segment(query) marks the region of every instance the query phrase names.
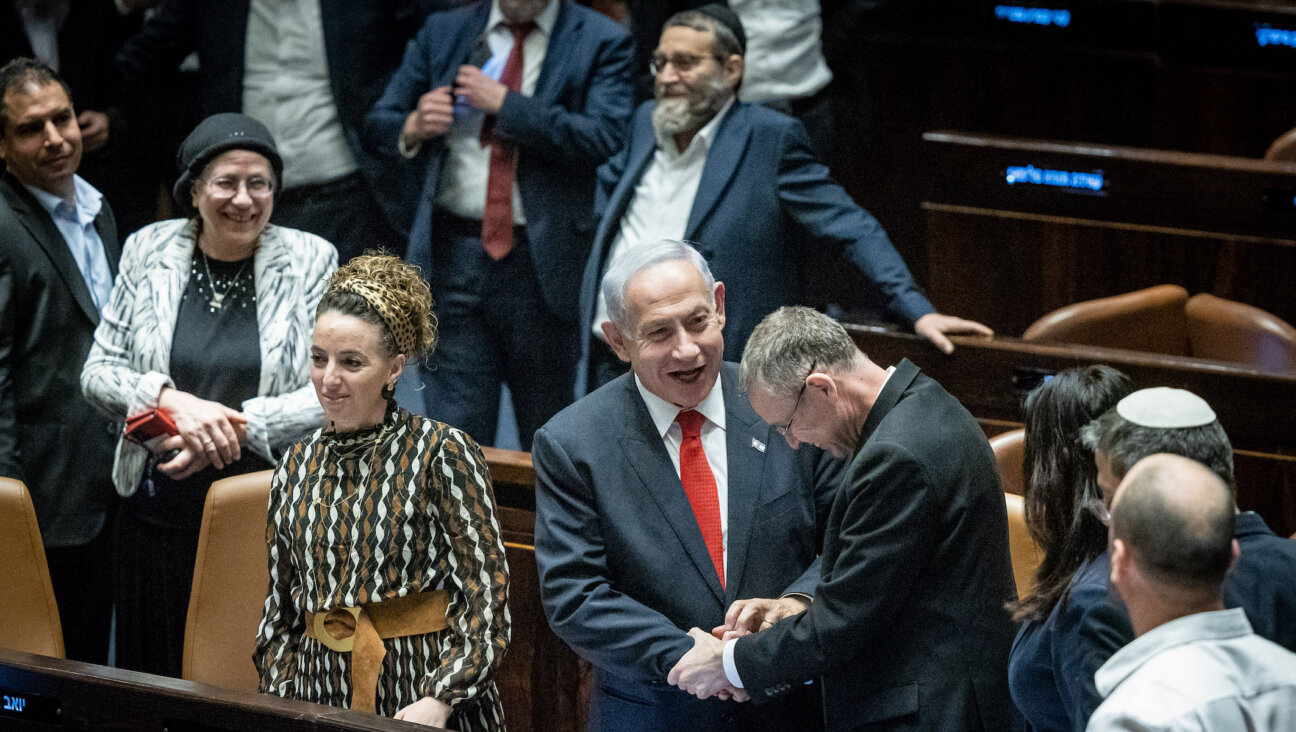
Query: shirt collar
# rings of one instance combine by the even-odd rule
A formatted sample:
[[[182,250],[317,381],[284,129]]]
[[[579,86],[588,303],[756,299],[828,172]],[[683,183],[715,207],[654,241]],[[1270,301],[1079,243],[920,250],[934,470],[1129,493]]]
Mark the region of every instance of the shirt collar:
[[[546,37],[551,36],[557,17],[560,4],[559,0],[549,0],[548,4],[535,19],[536,29]],[[499,1],[495,0],[491,5],[491,10],[486,28],[488,32],[500,24],[506,22],[502,13],[499,8]]]
[[[1179,618],[1164,624],[1138,637],[1116,652],[1095,674],[1095,685],[1101,696],[1105,698],[1147,662],[1162,652],[1175,647],[1201,641],[1220,640],[1250,635],[1253,631],[1242,607],[1225,610],[1198,613]]]
[[[78,175],[73,175],[75,206],[69,204],[62,198],[43,190],[24,184],[27,189],[51,217],[74,218],[83,226],[93,222],[102,208],[102,194]],[[73,216],[68,215],[69,210],[75,212]]]
[[[658,145],[671,159],[680,157],[692,150],[698,150],[705,155],[711,146],[723,119],[734,104],[736,99],[736,94],[732,94],[716,114],[695,134],[687,147],[682,151],[678,150],[673,135],[658,138]]]
[[[646,405],[659,437],[664,438],[681,409],[652,393],[644,385],[635,373],[635,384]],[[722,430],[726,429],[725,412],[721,380],[723,375],[718,373],[716,381],[709,393],[694,409],[709,421],[717,425]]]

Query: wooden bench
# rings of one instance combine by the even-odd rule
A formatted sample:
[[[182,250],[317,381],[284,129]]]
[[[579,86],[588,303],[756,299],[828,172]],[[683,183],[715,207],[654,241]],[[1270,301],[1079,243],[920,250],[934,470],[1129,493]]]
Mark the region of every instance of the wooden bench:
[[[1122,370],[1140,387],[1169,386],[1190,390],[1205,399],[1215,411],[1234,446],[1239,507],[1260,513],[1276,533],[1286,536],[1296,532],[1296,423],[1292,409],[1296,402],[1296,377],[1281,377],[1226,363],[1102,348],[1028,344],[1012,338],[997,337],[993,339],[955,337],[956,351],[948,357],[914,335],[863,325],[846,326],[859,348],[884,367],[907,357],[952,394],[979,420],[989,436],[1022,426],[1024,395],[1047,375],[1069,368],[1100,363]]]
[[[1168,283],[1254,305],[1296,323],[1296,301],[1290,287],[1296,280],[1296,165],[1221,156],[1098,145],[1084,145],[948,132],[924,134],[931,173],[930,188],[922,205],[929,270],[929,291],[938,309],[979,320],[1005,334],[1018,335],[1038,317],[1070,303]]]

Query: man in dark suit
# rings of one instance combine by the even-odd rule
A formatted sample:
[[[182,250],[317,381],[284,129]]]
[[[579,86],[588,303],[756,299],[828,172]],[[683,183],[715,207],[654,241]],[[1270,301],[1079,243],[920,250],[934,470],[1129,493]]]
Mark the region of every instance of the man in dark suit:
[[[341,264],[368,248],[400,249],[409,224],[410,203],[417,191],[417,176],[370,153],[362,143],[361,132],[365,115],[399,63],[405,43],[420,27],[426,11],[417,0],[220,0],[168,0],[117,56],[116,70],[128,83],[142,87],[175,70],[192,51],[199,55],[202,116],[223,112],[243,112],[270,128],[285,162],[283,188],[277,195],[272,223],[308,231],[326,238],[338,248]]]
[[[116,227],[110,208],[95,189],[76,175],[82,152],[81,134],[67,88],[51,68],[30,59],[17,59],[0,68],[0,156],[7,169],[0,181],[0,475],[24,480],[33,498],[61,619],[68,658],[106,664],[111,617],[109,510],[115,496],[111,475],[118,425],[99,417],[81,395],[79,379],[102,307],[108,300],[120,255]]]
[[[611,294],[612,322],[605,326],[609,340],[634,369],[561,412],[536,433],[533,454],[537,475],[536,551],[544,608],[553,631],[595,667],[590,726],[591,730],[757,730],[818,729],[817,687],[803,685],[774,704],[757,708],[722,699],[701,700],[665,684],[667,671],[692,646],[686,628],[720,626],[727,606],[740,598],[770,597],[771,617],[798,612],[815,596],[824,520],[840,477],[841,464],[816,449],[793,451],[756,414],[737,387],[737,368],[722,359],[726,303],[724,285],[715,281],[701,256],[685,243],[662,241],[642,247],[609,270],[603,289]]]
[[[369,116],[366,130],[373,145],[390,155],[403,154],[425,179],[408,245],[407,260],[424,268],[436,300],[440,342],[431,364],[419,364],[413,378],[401,379],[397,397],[405,407],[460,427],[480,441],[489,443],[495,435],[501,382],[509,384],[523,449],[529,448],[534,430],[571,401],[578,343],[574,319],[581,273],[590,248],[595,168],[620,147],[631,107],[630,70],[632,47],[628,34],[611,20],[569,0],[496,0],[430,16]]]
[[[916,287],[906,266],[877,221],[831,179],[827,168],[812,153],[801,122],[762,106],[737,102],[734,95],[743,78],[744,35],[738,19],[729,9],[711,5],[672,16],[663,31],[654,57],[656,101],[642,104],[632,120],[628,145],[600,171],[596,212],[601,216],[582,284],[580,309],[582,345],[597,385],[620,370],[598,334],[604,311],[597,295],[601,275],[619,253],[643,242],[669,238],[696,242],[716,273],[738,296],[730,313],[728,358],[736,361],[743,343],[759,319],[779,306],[801,301],[802,264],[807,246],[845,252],[859,271],[860,285],[878,291],[896,318],[947,352],[953,350],[945,332],[990,333],[983,325],[937,313]]]
[[[822,677],[825,723],[831,730],[1009,730],[1015,723],[1005,672],[1014,629],[1004,604],[1016,597],[1009,555],[1005,505],[993,455],[977,421],[948,393],[906,359],[891,369],[880,368],[859,351],[840,323],[805,307],[785,307],[768,316],[754,331],[744,353],[740,379],[758,415],[781,430],[790,445],[814,444],[851,461],[828,520],[819,589],[810,608],[757,633],[722,641],[694,631],[695,646],[670,673],[670,682],[703,697],[732,684],[757,701],[776,698],[811,678]],[[768,601],[754,600],[729,609],[728,630],[756,630],[771,620],[763,611]]]

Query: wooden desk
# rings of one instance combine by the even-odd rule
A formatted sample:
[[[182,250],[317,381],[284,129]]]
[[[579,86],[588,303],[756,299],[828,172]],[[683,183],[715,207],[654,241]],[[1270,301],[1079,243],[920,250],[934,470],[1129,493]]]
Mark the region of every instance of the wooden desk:
[[[982,321],[1002,334],[1018,335],[1039,316],[1070,303],[1168,283],[1257,306],[1296,323],[1296,300],[1290,293],[1296,278],[1296,166],[1241,158],[1100,145],[1085,145],[949,132],[924,134],[932,177],[923,205],[930,292],[938,309]]]
[[[344,730],[387,732],[439,729],[311,703],[283,699],[272,696],[231,691],[204,684],[0,649],[0,689],[4,695],[21,701],[8,704],[12,707],[23,707],[23,712],[0,712],[0,730],[20,730],[84,729],[89,730],[247,731],[282,730],[286,732],[340,732]],[[43,723],[40,719],[52,719],[55,723]]]
[[[869,326],[847,325],[848,332],[864,352],[884,367],[908,357],[968,408],[990,435],[1022,426],[1024,396],[1044,375],[1075,367],[1101,363],[1120,369],[1132,379],[1137,387],[1166,386],[1186,389],[1199,395],[1211,405],[1234,446],[1239,505],[1245,510],[1255,510],[1263,516],[1274,531],[1286,537],[1296,531],[1296,377],[1280,377],[1231,364],[1111,349],[1030,344],[1009,338],[982,339],[955,336],[956,352],[948,357],[914,335]]]

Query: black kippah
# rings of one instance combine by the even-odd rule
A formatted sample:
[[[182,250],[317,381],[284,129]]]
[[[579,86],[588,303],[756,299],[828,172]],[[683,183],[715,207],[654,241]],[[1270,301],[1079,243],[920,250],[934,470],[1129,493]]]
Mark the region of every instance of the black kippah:
[[[723,5],[712,3],[695,8],[695,11],[712,18],[729,29],[737,40],[740,54],[745,55],[746,45],[746,36],[741,22],[737,14],[729,8]]]

